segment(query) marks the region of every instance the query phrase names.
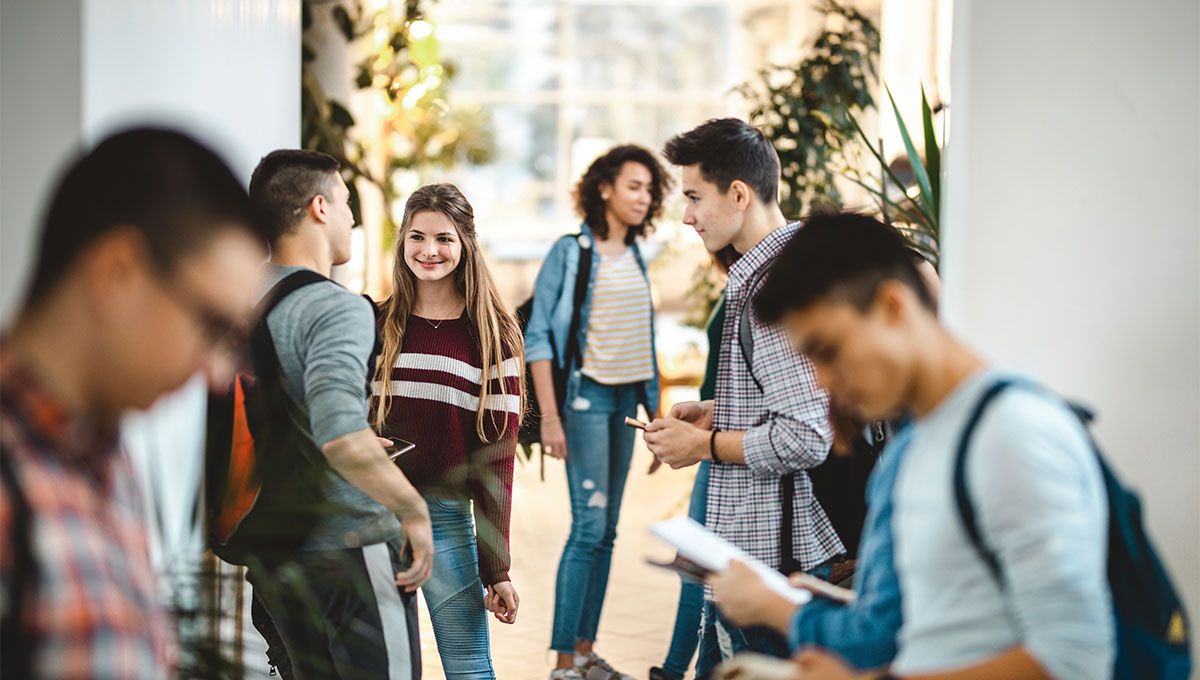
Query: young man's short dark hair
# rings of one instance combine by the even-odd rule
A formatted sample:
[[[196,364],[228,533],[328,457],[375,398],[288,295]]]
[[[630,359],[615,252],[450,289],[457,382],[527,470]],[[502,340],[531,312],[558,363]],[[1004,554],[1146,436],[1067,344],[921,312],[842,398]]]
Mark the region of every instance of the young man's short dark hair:
[[[758,129],[735,117],[711,120],[668,141],[664,147],[663,155],[671,164],[683,167],[698,164],[704,180],[713,183],[723,195],[734,180],[740,180],[750,186],[762,203],[769,204],[777,201],[780,170],[778,156],[770,140]]]
[[[331,156],[317,151],[294,149],[285,149],[272,152],[262,158],[252,175],[248,190],[258,218],[272,229],[276,238],[291,231],[300,221],[305,207],[318,195],[328,196],[333,176],[340,171],[340,163]]]
[[[869,216],[845,212],[811,217],[782,250],[755,300],[755,311],[765,323],[777,323],[787,311],[802,310],[824,298],[847,302],[862,311],[868,310],[881,283],[888,280],[897,280],[911,288],[925,307],[932,311],[936,306],[913,261],[913,251],[897,230]]]
[[[254,219],[246,191],[226,164],[214,152],[183,134],[165,129],[142,128],[129,130],[109,137],[77,160],[65,173],[51,196],[43,227],[33,277],[23,305],[27,309],[35,305],[52,289],[75,262],[100,237],[115,227],[128,226],[136,229],[144,236],[153,264],[168,272],[182,255],[200,250],[218,231],[213,225],[244,229],[263,239],[264,247],[271,237]]]

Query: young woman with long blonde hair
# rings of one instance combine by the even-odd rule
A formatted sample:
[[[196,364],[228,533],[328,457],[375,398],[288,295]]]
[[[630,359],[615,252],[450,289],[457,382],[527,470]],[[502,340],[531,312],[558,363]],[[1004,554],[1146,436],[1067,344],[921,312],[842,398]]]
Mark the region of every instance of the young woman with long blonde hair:
[[[446,678],[494,678],[489,646],[486,610],[503,623],[515,623],[519,601],[509,577],[509,531],[515,446],[523,405],[523,342],[518,324],[501,300],[480,251],[472,207],[458,189],[449,183],[423,186],[409,197],[395,242],[392,296],[380,305],[379,321],[383,346],[373,383],[372,421],[381,435],[415,442],[416,450],[399,456],[397,463],[428,502],[434,533],[435,557],[432,577],[423,588]]]

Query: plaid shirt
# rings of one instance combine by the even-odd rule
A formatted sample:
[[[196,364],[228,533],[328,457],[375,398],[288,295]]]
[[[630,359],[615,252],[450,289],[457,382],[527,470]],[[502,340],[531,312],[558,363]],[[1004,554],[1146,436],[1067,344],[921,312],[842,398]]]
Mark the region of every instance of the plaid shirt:
[[[156,600],[156,581],[149,562],[148,543],[140,495],[128,459],[118,446],[115,427],[103,427],[65,409],[33,374],[7,349],[0,346],[0,453],[28,507],[28,545],[16,545],[15,499],[7,483],[0,487],[0,615],[19,617],[21,633],[29,648],[3,650],[4,656],[26,654],[35,678],[89,678],[134,679],[163,678],[169,675],[170,626]],[[32,546],[33,576],[17,583],[18,550],[27,551]],[[12,612],[16,587],[21,587],[21,611]]]
[[[778,229],[737,260],[730,269],[725,296],[726,311],[720,348],[712,425],[718,431],[745,431],[743,443],[746,464],[714,463],[710,471],[706,524],[710,529],[775,569],[781,566],[780,547],[781,502],[779,490],[781,476],[817,466],[825,460],[832,440],[828,396],[818,387],[814,370],[808,358],[795,354],[780,327],[764,325],[751,313],[754,373],[763,386],[760,392],[746,365],[738,340],[741,315],[756,291],[749,290],[757,272],[775,257],[800,227],[797,222]],[[807,570],[845,551],[829,520],[814,497],[809,475],[802,473],[795,476],[793,543],[794,556]]]

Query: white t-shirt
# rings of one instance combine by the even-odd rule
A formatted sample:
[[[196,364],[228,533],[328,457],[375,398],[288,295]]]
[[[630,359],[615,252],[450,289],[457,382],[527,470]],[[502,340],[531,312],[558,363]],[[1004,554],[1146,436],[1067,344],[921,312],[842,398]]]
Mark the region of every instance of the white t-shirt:
[[[1099,465],[1081,423],[1064,405],[1041,393],[1015,385],[992,401],[976,428],[967,457],[966,483],[985,544],[998,556],[1007,583],[1001,587],[975,551],[962,525],[953,496],[954,456],[968,418],[985,389],[1001,377],[1018,377],[995,369],[983,369],[968,377],[932,412],[916,422],[913,439],[899,470],[894,498],[895,563],[902,592],[903,623],[898,635],[899,653],[891,671],[901,675],[951,670],[980,663],[1015,645],[1022,645],[1052,677],[1076,680],[1111,678],[1114,651],[1111,595],[1106,576],[1108,505]]]

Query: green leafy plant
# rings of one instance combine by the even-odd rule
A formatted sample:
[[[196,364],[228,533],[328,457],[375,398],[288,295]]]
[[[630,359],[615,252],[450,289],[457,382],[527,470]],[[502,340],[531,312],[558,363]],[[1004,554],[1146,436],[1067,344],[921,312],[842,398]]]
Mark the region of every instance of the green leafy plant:
[[[940,240],[941,154],[933,126],[933,112],[922,86],[921,98],[922,110],[923,154],[918,150],[889,88],[887,92],[905,148],[907,159],[912,168],[913,182],[902,181],[897,172],[887,162],[880,148],[873,144],[857,120],[851,117],[855,128],[870,152],[879,163],[883,173],[875,185],[873,177],[851,179],[871,193],[878,203],[885,220],[890,222],[903,233],[911,245],[937,266]],[[888,181],[899,190],[899,195],[893,195],[888,188]]]
[[[748,119],[772,140],[781,161],[781,207],[785,215],[798,217],[815,206],[839,207],[842,199],[834,179],[843,173],[834,167],[848,144],[856,139],[853,114],[873,108],[872,84],[877,74],[880,34],[870,19],[860,12],[833,0],[828,0],[819,8],[825,15],[824,28],[812,43],[808,56],[792,66],[772,66],[760,72],[758,79],[736,89],[752,104]]]
[[[459,161],[485,164],[493,158],[495,142],[489,114],[478,108],[453,107],[449,102],[446,87],[454,75],[454,65],[442,61],[440,45],[426,16],[424,0],[396,1],[383,10],[368,11],[361,1],[348,4],[326,0],[305,0],[302,4],[302,25],[306,39],[302,46],[302,146],[333,155],[353,178],[362,178],[380,189],[389,208],[396,197],[393,174],[403,169],[420,171],[433,166],[451,167]],[[327,13],[349,50],[355,42],[366,47],[364,55],[355,66],[354,84],[357,89],[377,93],[383,122],[380,130],[357,130],[358,122],[345,104],[328,97],[311,67],[318,54],[311,46],[315,12],[331,4]],[[383,167],[372,167],[366,153],[373,144],[387,150]],[[361,224],[358,192],[353,182],[349,182],[352,209]],[[390,239],[392,229],[384,229],[385,239]],[[385,210],[385,219],[390,223],[390,210]]]

